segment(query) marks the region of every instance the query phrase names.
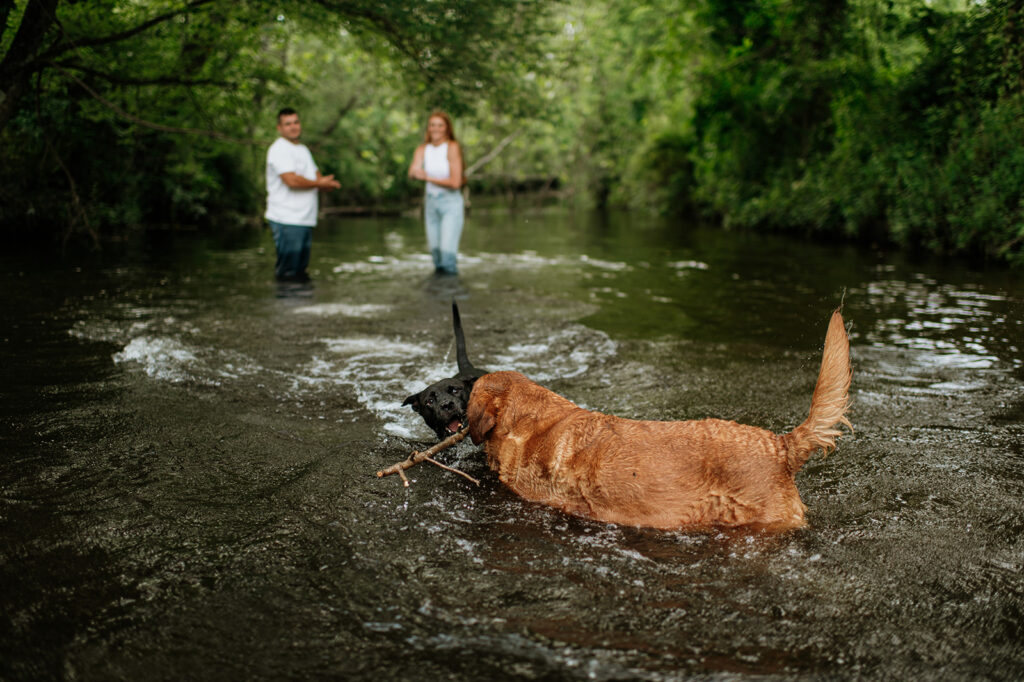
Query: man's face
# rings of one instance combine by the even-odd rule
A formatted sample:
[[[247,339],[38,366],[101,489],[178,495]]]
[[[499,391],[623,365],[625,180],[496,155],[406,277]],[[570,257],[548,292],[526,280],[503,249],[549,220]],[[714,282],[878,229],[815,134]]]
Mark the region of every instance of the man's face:
[[[301,123],[298,114],[287,114],[279,117],[277,129],[281,137],[293,142],[297,141],[301,134]]]

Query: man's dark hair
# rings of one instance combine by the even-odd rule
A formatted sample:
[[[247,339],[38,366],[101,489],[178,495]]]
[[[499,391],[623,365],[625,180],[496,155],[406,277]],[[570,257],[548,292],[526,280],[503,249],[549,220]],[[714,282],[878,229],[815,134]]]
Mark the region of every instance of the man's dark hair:
[[[299,113],[293,108],[289,107],[285,107],[280,110],[277,115],[277,120],[279,124],[282,116],[292,115]]]

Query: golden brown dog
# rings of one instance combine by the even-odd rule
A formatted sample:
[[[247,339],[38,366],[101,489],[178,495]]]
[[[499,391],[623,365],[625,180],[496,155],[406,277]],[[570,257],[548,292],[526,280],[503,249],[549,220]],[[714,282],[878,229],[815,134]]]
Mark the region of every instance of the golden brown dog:
[[[828,328],[821,366],[808,418],[790,433],[777,435],[763,429],[717,419],[671,422],[629,420],[586,410],[515,372],[492,372],[475,381],[468,407],[469,430],[474,444],[484,443],[490,467],[499,472],[499,479],[524,498],[554,506],[572,514],[613,523],[669,529],[698,526],[730,526],[753,525],[779,529],[803,526],[805,507],[794,484],[794,476],[814,451],[834,449],[839,423],[853,428],[845,415],[851,378],[848,337],[839,311],[834,312]]]

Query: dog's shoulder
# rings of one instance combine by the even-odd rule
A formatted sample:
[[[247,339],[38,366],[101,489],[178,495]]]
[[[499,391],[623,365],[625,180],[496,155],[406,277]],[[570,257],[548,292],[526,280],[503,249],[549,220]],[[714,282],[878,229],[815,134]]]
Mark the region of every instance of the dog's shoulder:
[[[480,378],[488,374],[488,370],[473,368],[467,370],[459,371],[453,378],[468,384],[473,384]]]

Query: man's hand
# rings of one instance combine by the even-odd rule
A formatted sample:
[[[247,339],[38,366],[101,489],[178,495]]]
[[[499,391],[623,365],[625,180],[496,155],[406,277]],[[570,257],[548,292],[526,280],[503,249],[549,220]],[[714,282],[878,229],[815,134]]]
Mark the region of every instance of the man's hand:
[[[341,186],[339,182],[335,178],[334,174],[324,176],[320,174],[317,179],[317,185],[320,190],[328,190],[339,189]]]

